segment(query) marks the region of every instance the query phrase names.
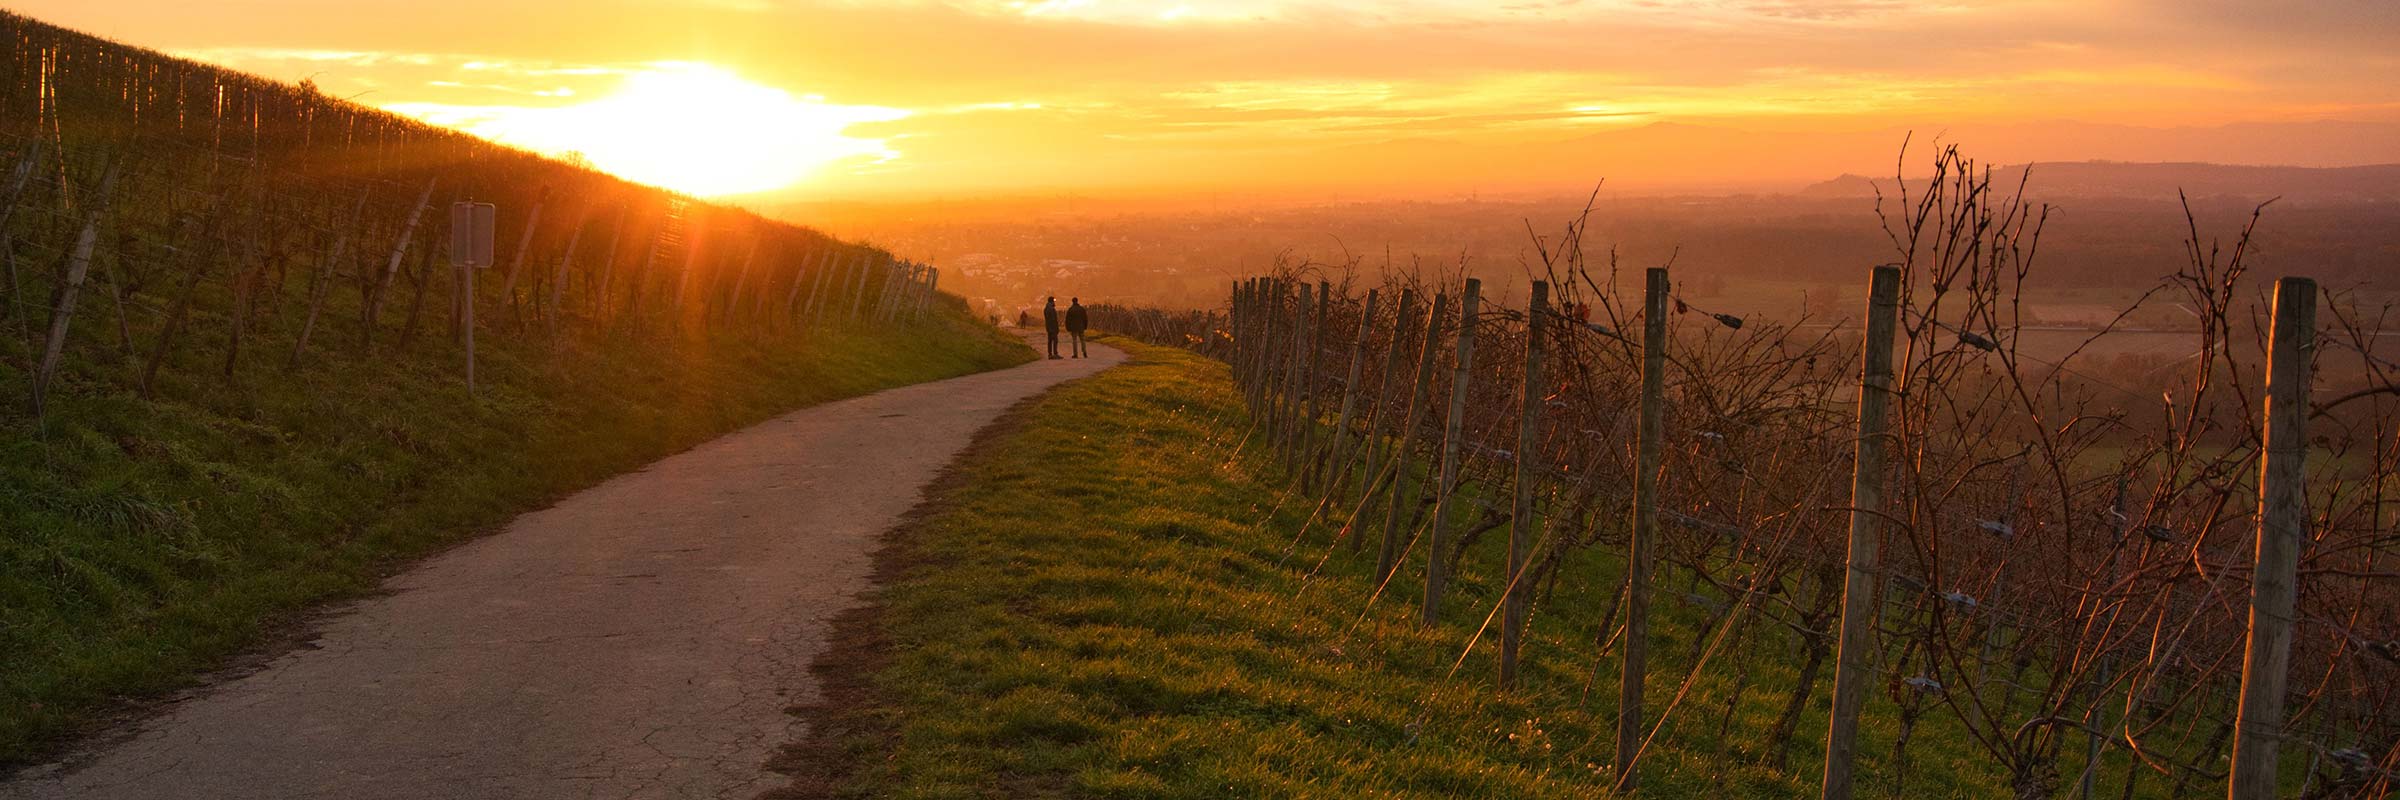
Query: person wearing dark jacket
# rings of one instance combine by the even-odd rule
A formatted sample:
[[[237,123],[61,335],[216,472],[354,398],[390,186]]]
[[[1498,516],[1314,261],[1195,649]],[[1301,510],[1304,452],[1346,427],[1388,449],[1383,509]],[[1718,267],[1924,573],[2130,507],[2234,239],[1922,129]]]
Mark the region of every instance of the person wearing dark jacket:
[[[1053,297],[1046,298],[1044,321],[1048,339],[1048,358],[1053,359],[1058,359],[1062,357],[1059,353],[1060,316]]]
[[[1088,312],[1079,302],[1079,298],[1071,298],[1071,304],[1066,313],[1065,320],[1066,327],[1071,335],[1072,341],[1071,351],[1074,357],[1079,358],[1089,357],[1086,345],[1085,333],[1088,328]]]

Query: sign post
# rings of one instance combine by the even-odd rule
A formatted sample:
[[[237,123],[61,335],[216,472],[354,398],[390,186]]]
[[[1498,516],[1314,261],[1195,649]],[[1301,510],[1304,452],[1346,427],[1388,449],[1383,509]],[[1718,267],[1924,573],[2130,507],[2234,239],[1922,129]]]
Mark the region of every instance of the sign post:
[[[474,275],[476,270],[491,267],[494,261],[494,244],[496,224],[496,208],[494,204],[469,201],[453,202],[451,209],[451,262],[458,271],[458,298],[462,344],[466,352],[465,381],[471,396],[475,390],[475,366]]]

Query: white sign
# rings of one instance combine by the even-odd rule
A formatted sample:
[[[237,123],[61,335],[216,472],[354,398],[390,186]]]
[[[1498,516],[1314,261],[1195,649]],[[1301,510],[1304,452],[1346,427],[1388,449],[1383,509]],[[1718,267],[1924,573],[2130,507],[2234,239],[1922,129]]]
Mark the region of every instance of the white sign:
[[[496,228],[496,207],[490,203],[462,201],[451,204],[451,262],[455,265],[483,268],[494,265],[494,243]]]

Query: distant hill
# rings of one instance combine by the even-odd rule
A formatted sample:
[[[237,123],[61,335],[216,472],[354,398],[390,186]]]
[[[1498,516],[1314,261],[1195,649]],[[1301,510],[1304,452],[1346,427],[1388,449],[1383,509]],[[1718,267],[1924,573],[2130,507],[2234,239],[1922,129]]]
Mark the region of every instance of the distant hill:
[[[2182,172],[2207,177],[2208,192],[2260,193],[2291,198],[2390,196],[2389,166],[2372,167],[2329,182],[2315,178],[2364,165],[2400,165],[2400,123],[2339,121],[2247,123],[2210,127],[2146,127],[2061,121],[1949,125],[1932,119],[1917,127],[1864,130],[1750,130],[1706,124],[1662,122],[1590,132],[1568,138],[1498,143],[1432,138],[1407,138],[1232,160],[1216,159],[1205,165],[1213,177],[1242,173],[1344,185],[1351,190],[1578,191],[1605,177],[1612,190],[1634,194],[1788,192],[1836,174],[1864,175],[1888,180],[1905,141],[1912,173],[1928,164],[1934,147],[1954,144],[1982,164],[2044,164],[2035,181],[2042,192],[2154,194],[2162,188],[2169,199]],[[2106,178],[2118,167],[2156,170],[2154,180]],[[2089,181],[2076,169],[2096,170]]]
[[[2031,169],[2030,190],[2041,196],[2174,198],[2179,191],[2194,198],[2223,198],[2261,201],[2272,198],[2301,203],[2400,202],[2400,163],[2328,168],[2234,165],[2203,163],[2141,163],[2091,161],[2083,162],[2048,162],[1999,168],[1994,183],[2013,186],[2027,169]],[[1890,178],[1878,180],[1846,173],[1833,179],[1808,185],[1795,194],[1821,198],[1872,196],[1878,183],[1890,186]]]

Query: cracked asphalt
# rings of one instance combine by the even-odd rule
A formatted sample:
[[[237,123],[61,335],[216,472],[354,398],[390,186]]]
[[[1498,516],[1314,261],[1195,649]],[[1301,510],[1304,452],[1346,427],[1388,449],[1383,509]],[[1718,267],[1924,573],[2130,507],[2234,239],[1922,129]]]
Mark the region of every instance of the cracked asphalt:
[[[810,668],[836,618],[869,583],[874,548],[977,432],[1017,402],[1122,361],[1121,351],[1093,345],[1090,360],[1040,360],[1020,367],[907,387],[804,409],[723,437],[522,516],[499,532],[432,558],[387,582],[385,594],[326,612],[312,641],[250,673],[207,687],[55,764],[30,769],[0,787],[6,798],[341,798],[747,798],[787,782],[763,767],[780,746],[806,733],[786,708],[816,699]]]

